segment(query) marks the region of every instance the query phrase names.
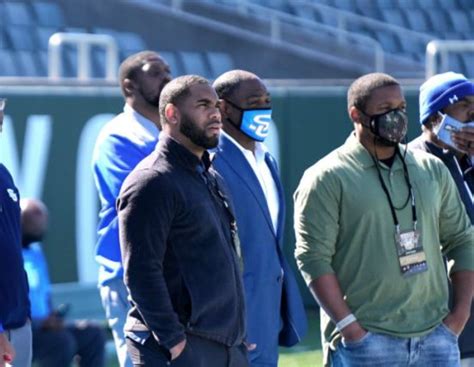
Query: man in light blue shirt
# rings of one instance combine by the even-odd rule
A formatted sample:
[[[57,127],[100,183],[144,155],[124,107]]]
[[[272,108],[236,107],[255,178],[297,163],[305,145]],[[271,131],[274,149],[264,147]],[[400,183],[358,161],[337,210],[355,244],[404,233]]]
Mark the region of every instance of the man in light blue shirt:
[[[69,366],[75,358],[79,357],[78,367],[103,367],[105,363],[105,331],[102,325],[86,320],[70,320],[66,323],[64,319],[68,309],[66,305],[53,309],[51,299],[51,285],[47,263],[40,244],[47,230],[48,222],[48,212],[46,207],[41,201],[34,199],[21,199],[21,206],[22,242],[24,263],[24,267],[28,277],[33,335],[33,357],[34,365],[38,367],[60,367]]]
[[[160,126],[158,104],[161,91],[171,78],[169,65],[155,52],[143,51],[128,57],[120,66],[119,75],[121,88],[125,101],[124,111],[104,126],[97,140],[93,157],[93,173],[101,204],[101,210],[99,214],[98,239],[96,251],[96,259],[99,264],[99,285],[103,305],[113,334],[120,366],[132,366],[126,350],[123,328],[129,307],[126,288],[123,282],[123,274],[118,233],[118,224],[115,203],[123,182],[136,165],[153,151],[157,142]]]

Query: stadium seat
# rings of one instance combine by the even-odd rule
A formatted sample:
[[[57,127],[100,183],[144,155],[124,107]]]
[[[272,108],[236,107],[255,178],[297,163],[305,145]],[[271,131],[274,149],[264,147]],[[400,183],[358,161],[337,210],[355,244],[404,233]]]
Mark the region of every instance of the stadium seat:
[[[32,3],[33,11],[35,15],[36,19],[38,25],[46,27],[64,27],[66,24],[64,15],[62,10],[58,4],[53,2],[33,1]]]
[[[205,62],[203,55],[199,52],[194,52],[185,51],[181,52],[177,52],[180,56],[183,63],[184,69],[185,74],[197,74],[202,76],[206,78],[210,78],[210,71]]]
[[[448,14],[451,19],[453,26],[454,30],[462,34],[465,32],[472,32],[473,29],[472,29],[468,15],[465,11],[461,10],[453,10],[448,13]]]
[[[465,76],[469,78],[474,79],[474,52],[466,52],[461,55],[462,62],[463,61],[464,70]]]
[[[302,19],[306,19],[307,20],[320,22],[321,20],[319,13],[314,12],[314,8],[304,3],[300,4],[295,4],[291,7],[292,11],[292,13]]]
[[[375,7],[376,6],[383,11],[383,10],[387,10],[394,9],[399,7],[395,0],[378,0],[374,1],[374,3]]]
[[[101,47],[94,46],[92,47],[91,48],[91,74],[92,78],[105,78],[106,76],[106,54],[105,50]]]
[[[439,0],[438,2],[438,6],[444,10],[451,11],[455,9],[459,8],[459,6],[457,0]]]
[[[382,9],[381,11],[383,19],[387,22],[391,24],[396,25],[407,28],[408,25],[404,15],[401,10],[397,9]]]
[[[472,9],[474,5],[472,1],[473,0],[458,0],[460,7],[464,10],[468,10]]]
[[[180,61],[178,57],[175,52],[171,51],[157,51],[163,58],[168,64],[170,67],[172,76],[174,77],[179,76],[185,74],[183,71],[183,67],[181,66]]]
[[[39,49],[42,50],[46,50],[48,49],[49,39],[54,33],[60,32],[61,31],[57,28],[51,27],[45,27],[41,26],[36,28],[36,36],[38,43]]]
[[[62,68],[62,77],[77,77],[78,75],[77,47],[70,45],[65,45],[63,48],[61,60]]]
[[[396,35],[390,33],[382,32],[376,32],[375,36],[377,40],[381,43],[384,50],[390,53],[395,54],[400,52],[401,51],[401,47],[400,42]]]
[[[382,16],[381,15],[380,9],[377,7],[373,6],[373,4],[370,4],[366,6],[363,5],[365,0],[357,0],[357,5],[358,13],[363,16],[378,20],[380,20]]]
[[[440,6],[437,0],[421,0],[415,1],[417,0],[413,0],[411,1],[415,4],[417,4],[417,8],[421,9],[430,10],[428,11],[437,10],[441,7]],[[438,0],[441,1],[445,1],[443,0]]]
[[[40,70],[44,70],[45,76],[49,75],[48,74],[48,52],[45,50],[43,50],[38,52],[38,60],[40,67],[39,65]]]
[[[21,76],[34,77],[43,76],[46,74],[45,70],[41,70],[40,67],[39,57],[36,51],[27,51],[23,50],[15,52],[15,58],[21,69]]]
[[[338,25],[337,15],[335,13],[331,13],[327,11],[316,9],[315,8],[315,13],[319,14],[319,18],[323,24],[335,27],[339,26]]]
[[[430,29],[435,33],[440,35],[448,31],[452,31],[453,29],[452,23],[450,17],[446,16],[446,12],[442,10],[435,8],[425,9],[425,14],[427,15]]]
[[[120,49],[127,51],[131,51],[136,52],[146,50],[147,46],[145,42],[141,36],[135,33],[131,32],[116,32],[116,37],[117,43]]]
[[[0,26],[0,49],[5,49],[9,48],[7,41],[7,39],[5,33],[2,26],[1,28]]]
[[[18,70],[17,63],[12,53],[12,51],[3,49],[0,49],[0,76],[18,76],[20,75],[20,71]]]
[[[220,52],[206,52],[207,59],[211,69],[211,78],[214,79],[223,73],[230,70],[234,69],[234,62],[232,58],[228,53]]]
[[[430,24],[421,10],[417,9],[402,9],[404,16],[407,20],[410,29],[415,31],[422,32],[430,32],[431,30]]]
[[[455,53],[449,53],[448,56],[448,66],[447,70],[442,70],[445,71],[452,71],[460,73],[464,73],[464,67],[461,54]]]
[[[28,7],[28,3],[24,2],[12,1],[4,1],[4,11],[5,13],[3,18],[6,24],[10,24],[26,26],[34,26],[35,22],[29,8]]]
[[[353,12],[357,12],[356,5],[353,0],[334,0],[334,6],[338,8],[339,9]]]
[[[33,32],[34,28],[29,26],[14,25],[10,25],[7,27],[5,27],[5,31],[6,35],[10,42],[11,46],[13,50],[23,50],[32,51],[38,48],[36,43]]]

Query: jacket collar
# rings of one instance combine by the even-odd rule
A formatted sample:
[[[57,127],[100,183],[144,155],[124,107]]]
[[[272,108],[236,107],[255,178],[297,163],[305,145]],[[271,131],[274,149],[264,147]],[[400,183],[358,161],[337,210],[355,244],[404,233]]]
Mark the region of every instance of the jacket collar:
[[[199,172],[208,171],[211,165],[210,154],[206,150],[204,153],[201,160],[184,146],[180,143],[165,133],[161,133],[159,141],[156,149],[171,157],[177,161],[181,165],[190,170]]]
[[[375,166],[374,159],[367,149],[362,145],[356,137],[354,132],[349,136],[343,146],[343,151],[349,155],[355,160],[357,161],[359,165],[366,169]],[[410,150],[407,150],[405,155],[406,146],[402,144],[398,144],[398,148],[401,155],[404,158],[407,165],[412,165],[416,164],[413,156]],[[403,164],[398,156],[394,161],[393,166],[390,168],[393,170],[399,169],[403,169]],[[381,161],[380,164],[383,167],[387,167]]]

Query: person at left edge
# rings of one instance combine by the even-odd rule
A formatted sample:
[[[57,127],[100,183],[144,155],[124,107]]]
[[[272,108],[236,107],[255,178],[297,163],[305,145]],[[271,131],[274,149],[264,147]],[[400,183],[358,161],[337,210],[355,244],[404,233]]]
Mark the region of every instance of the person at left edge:
[[[245,317],[244,296],[241,274],[240,250],[234,214],[222,179],[212,168],[207,150],[217,146],[221,125],[217,95],[207,80],[194,74],[173,79],[163,90],[160,99],[160,113],[163,129],[156,150],[139,164],[125,180],[117,203],[120,238],[124,268],[124,279],[130,294],[132,305],[125,328],[127,346],[131,359],[137,366],[216,367],[248,367],[245,338]]]
[[[98,236],[96,251],[96,259],[99,264],[99,277],[98,282],[103,306],[113,334],[118,358],[121,367],[131,367],[132,365],[127,354],[123,329],[127,313],[130,307],[125,286],[123,282],[123,272],[118,234],[118,223],[115,203],[124,180],[136,165],[153,151],[158,140],[160,125],[158,110],[159,97],[162,89],[170,79],[170,69],[166,61],[155,52],[143,51],[130,56],[122,62],[119,71],[120,86],[125,100],[124,111],[104,126],[100,133],[95,146],[92,164],[94,177],[102,208],[99,215]]]
[[[21,241],[20,198],[19,192],[14,183],[12,177],[4,165],[0,163],[0,286],[0,367],[9,366],[9,361],[13,367],[31,367],[32,349],[32,339],[30,317],[30,304],[28,296],[28,288],[27,277],[23,265]],[[0,132],[3,124],[3,110],[0,110]]]
[[[282,246],[284,229],[285,208],[284,193],[280,180],[276,161],[268,151],[264,142],[268,134],[271,121],[271,98],[266,86],[259,77],[252,73],[242,70],[232,70],[218,77],[213,85],[220,99],[220,107],[224,130],[220,137],[219,147],[213,159],[213,166],[222,176],[228,185],[234,204],[244,264],[244,282],[246,299],[248,342],[256,347],[248,353],[252,366],[278,366],[278,346],[292,346],[299,342],[304,335],[307,327],[305,313],[300,294],[292,271],[284,257]]]

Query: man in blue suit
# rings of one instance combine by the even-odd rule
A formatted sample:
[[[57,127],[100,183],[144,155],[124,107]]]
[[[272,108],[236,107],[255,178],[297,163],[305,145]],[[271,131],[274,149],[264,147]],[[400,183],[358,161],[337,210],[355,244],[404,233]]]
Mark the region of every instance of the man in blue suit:
[[[282,247],[285,211],[284,194],[279,177],[276,161],[268,152],[263,142],[268,134],[271,117],[271,103],[270,96],[263,82],[255,75],[246,71],[235,70],[224,73],[213,84],[220,99],[220,107],[223,125],[219,146],[214,158],[213,164],[215,168],[224,178],[229,188],[234,204],[244,264],[244,281],[246,301],[248,341],[254,348],[249,354],[252,367],[263,366],[278,366],[278,345],[291,346],[299,342],[307,329],[305,313],[297,285],[291,270],[284,257]]]

